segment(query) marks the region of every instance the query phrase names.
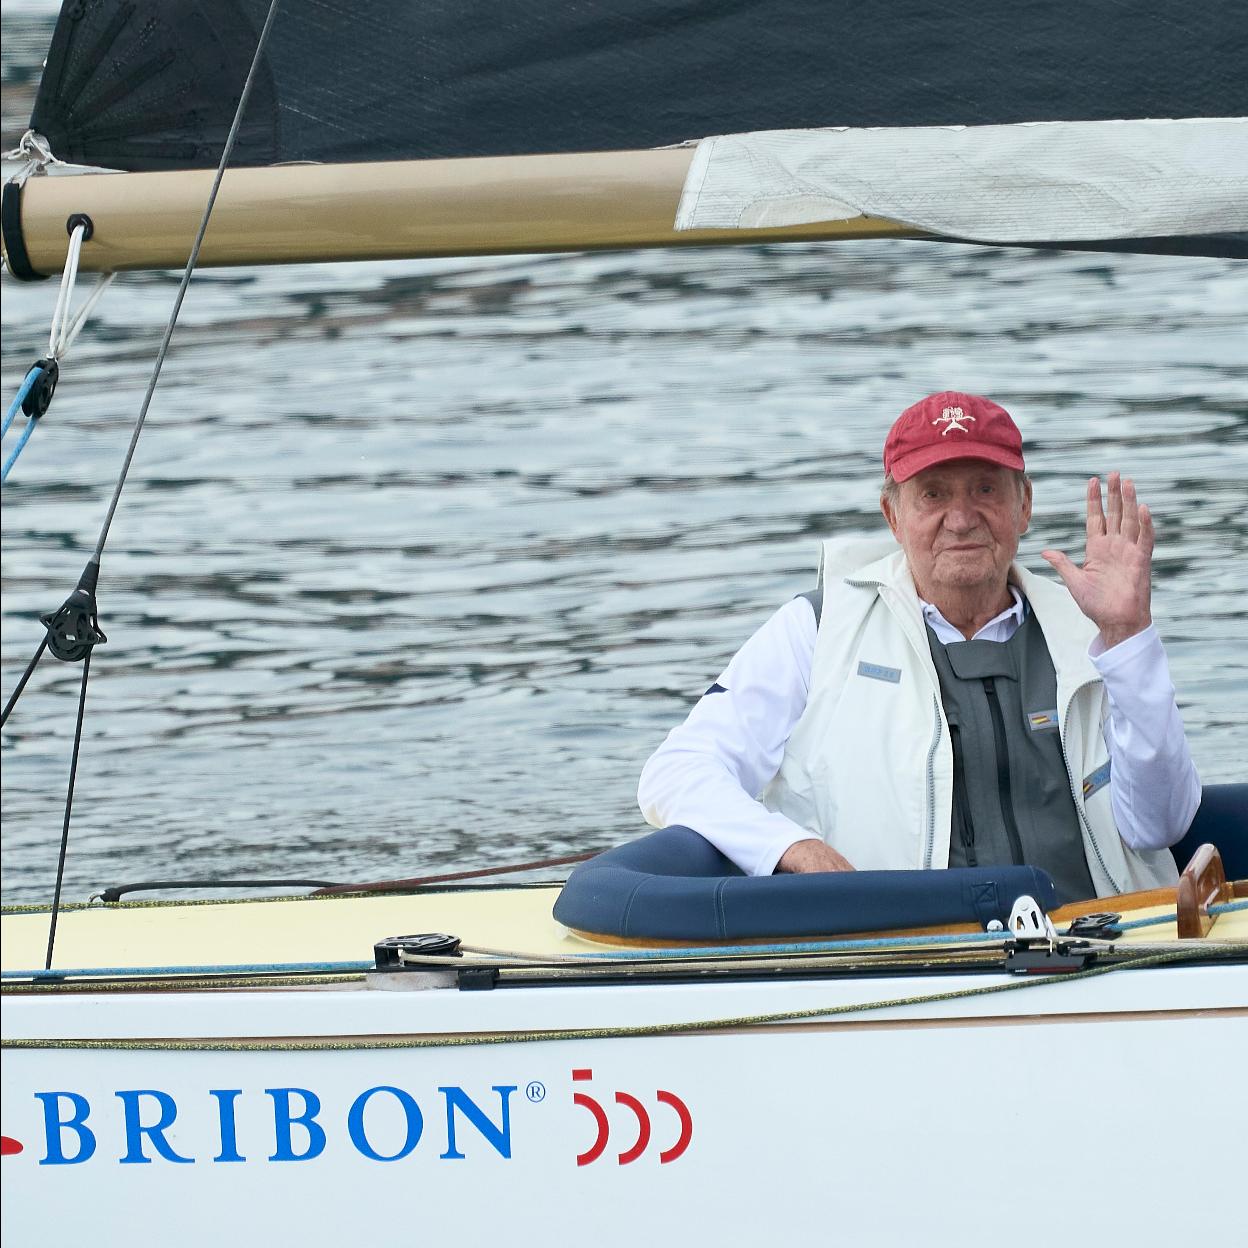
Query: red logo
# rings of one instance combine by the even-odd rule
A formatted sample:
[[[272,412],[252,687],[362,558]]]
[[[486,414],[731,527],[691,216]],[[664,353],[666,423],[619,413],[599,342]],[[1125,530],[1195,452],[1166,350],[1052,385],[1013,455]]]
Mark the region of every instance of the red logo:
[[[631,1164],[644,1154],[651,1143],[652,1129],[650,1114],[638,1098],[628,1093],[617,1091],[614,1095],[615,1102],[628,1108],[636,1118],[638,1126],[636,1140],[616,1156],[619,1165]],[[679,1133],[672,1144],[659,1152],[659,1164],[666,1164],[682,1156],[691,1142],[693,1127],[690,1111],[681,1098],[669,1091],[659,1090],[654,1094],[657,1101],[675,1111],[679,1125]],[[607,1148],[610,1132],[610,1123],[604,1106],[593,1097],[577,1091],[573,1097],[574,1103],[588,1110],[596,1122],[596,1135],[588,1150],[577,1155],[577,1166],[584,1166],[597,1161]],[[593,1074],[592,1069],[572,1069],[573,1082],[591,1080]]]
[[[0,1135],[0,1155],[5,1156],[14,1155],[23,1152],[23,1145],[15,1139],[4,1135]]]

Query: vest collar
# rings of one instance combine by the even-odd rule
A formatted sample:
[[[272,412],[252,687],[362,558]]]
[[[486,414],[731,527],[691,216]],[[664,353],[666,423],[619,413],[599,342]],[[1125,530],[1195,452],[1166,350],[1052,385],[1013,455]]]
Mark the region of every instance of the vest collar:
[[[1007,573],[1009,582],[1018,587],[1033,610],[1044,633],[1059,680],[1059,695],[1071,695],[1081,685],[1101,679],[1087,654],[1088,647],[1098,630],[1082,613],[1062,584],[1034,574],[1015,562]],[[823,544],[819,581],[841,578],[852,585],[864,588],[874,587],[905,620],[926,649],[921,606],[904,554],[891,537],[887,539],[831,539]],[[861,558],[875,554],[874,561],[863,563]]]

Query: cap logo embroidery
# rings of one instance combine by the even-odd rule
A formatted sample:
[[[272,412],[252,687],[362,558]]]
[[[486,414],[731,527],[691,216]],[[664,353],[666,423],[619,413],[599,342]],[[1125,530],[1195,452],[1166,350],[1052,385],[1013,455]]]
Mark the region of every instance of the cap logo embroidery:
[[[945,407],[940,416],[931,422],[934,426],[946,421],[946,426],[941,432],[943,437],[953,430],[964,432],[969,432],[968,428],[960,422],[967,421],[974,422],[976,418],[972,415],[966,415],[960,405],[958,407]]]

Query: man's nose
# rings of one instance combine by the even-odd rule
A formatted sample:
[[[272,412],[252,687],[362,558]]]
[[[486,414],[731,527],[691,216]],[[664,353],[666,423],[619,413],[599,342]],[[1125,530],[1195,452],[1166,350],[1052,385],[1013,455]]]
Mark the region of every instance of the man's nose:
[[[951,502],[946,512],[944,523],[947,528],[954,532],[963,533],[976,528],[979,522],[979,514],[972,501],[966,498],[958,498]]]
[[[965,533],[967,529],[973,529],[980,521],[980,516],[970,500],[965,498],[956,498],[948,507],[945,517],[946,528],[956,529],[958,533]]]

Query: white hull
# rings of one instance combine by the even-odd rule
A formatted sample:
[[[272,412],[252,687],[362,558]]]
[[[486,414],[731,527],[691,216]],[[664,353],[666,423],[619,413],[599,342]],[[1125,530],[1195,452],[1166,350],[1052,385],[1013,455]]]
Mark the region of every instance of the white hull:
[[[781,1243],[969,1244],[1021,1233],[1130,1233],[1135,1243],[1168,1243],[1191,1230],[1185,1192],[1231,1190],[1241,1168],[1247,1094],[1235,1074],[1248,1047],[1248,966],[1224,965],[1128,970],[1085,980],[1026,980],[1020,989],[728,1032],[479,1043],[483,1035],[586,1028],[629,1028],[818,1009],[1021,982],[997,975],[528,988],[477,992],[346,986],[317,990],[36,994],[5,1002],[5,1043],[52,1039],[104,1042],[106,1048],[9,1048],[4,1061],[4,1133],[23,1147],[5,1158],[4,1232],[12,1241],[166,1239],[188,1245],[234,1240],[383,1245],[578,1242],[609,1244]],[[1140,1180],[1162,1166],[1165,1199],[1149,1199]],[[601,1103],[608,1130],[600,1133],[594,1111],[576,1095]],[[630,1161],[645,1117],[650,1143]],[[598,1139],[601,1154],[578,1165]]]

